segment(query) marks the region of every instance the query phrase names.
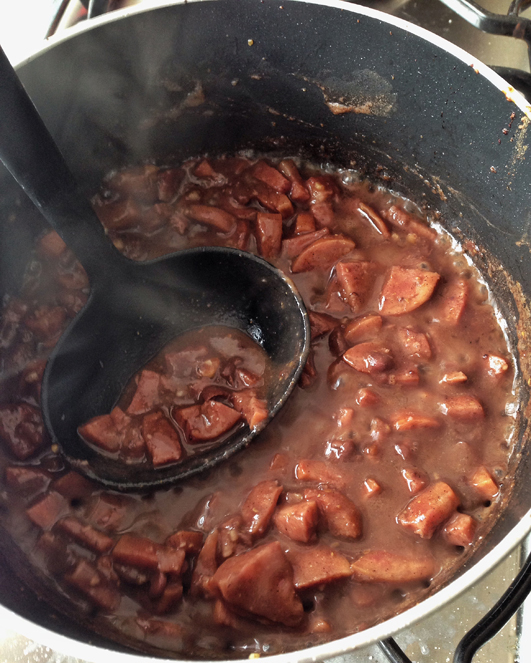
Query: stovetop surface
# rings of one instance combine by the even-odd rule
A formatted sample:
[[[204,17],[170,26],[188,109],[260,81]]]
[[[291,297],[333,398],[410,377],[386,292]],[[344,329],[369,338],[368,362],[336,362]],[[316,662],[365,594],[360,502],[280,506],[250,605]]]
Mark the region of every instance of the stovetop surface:
[[[395,639],[414,663],[451,663],[456,646],[465,633],[482,618],[486,611],[498,600],[517,573],[525,557],[525,551],[517,549],[485,578],[438,612],[396,635]],[[526,44],[515,39],[484,34],[472,27],[436,0],[367,0],[360,3],[389,13],[418,24],[460,46],[487,64],[529,70]],[[44,37],[50,25],[50,18],[60,5],[61,0],[0,0],[0,42],[13,63],[19,62],[35,49]],[[521,610],[495,638],[485,645],[474,657],[474,663],[531,663],[531,645],[526,644],[531,632],[523,623]],[[80,659],[52,650],[0,625],[0,663],[85,663]],[[331,659],[326,663],[387,663],[387,659],[376,644],[349,654]],[[482,7],[493,12],[505,12],[509,3],[504,0],[481,0]],[[78,0],[71,0],[61,28],[79,16],[81,6]]]

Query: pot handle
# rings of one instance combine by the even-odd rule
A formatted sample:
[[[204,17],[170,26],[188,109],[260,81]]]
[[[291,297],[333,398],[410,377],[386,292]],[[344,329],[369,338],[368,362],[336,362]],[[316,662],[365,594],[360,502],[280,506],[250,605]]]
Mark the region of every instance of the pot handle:
[[[454,655],[453,663],[471,663],[475,653],[503,627],[515,613],[526,598],[531,592],[531,554],[529,554],[522,568],[512,583],[495,605],[486,614],[461,640]],[[381,649],[392,663],[412,663],[393,638],[388,638],[378,643]]]
[[[519,17],[519,13],[531,4],[529,0],[513,0],[506,15],[489,12],[472,0],[440,0],[444,4],[473,26],[487,33],[505,36],[511,36],[522,39],[528,44],[530,63],[531,66],[531,19]]]
[[[111,0],[80,0],[87,11],[87,15],[86,18],[88,19],[102,15],[111,10],[112,10],[111,4]]]
[[[509,83],[513,87],[523,95],[531,105],[531,74],[518,69],[499,66],[491,66],[491,68]]]

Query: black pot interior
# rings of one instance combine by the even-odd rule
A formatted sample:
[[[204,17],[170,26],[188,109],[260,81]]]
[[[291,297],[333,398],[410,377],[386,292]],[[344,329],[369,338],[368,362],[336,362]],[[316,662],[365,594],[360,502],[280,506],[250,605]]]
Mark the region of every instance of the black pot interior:
[[[494,291],[501,311],[510,323],[509,336],[514,350],[519,347],[522,377],[528,379],[521,330],[528,320],[527,298],[531,292],[531,260],[528,233],[531,222],[531,157],[524,153],[530,141],[522,111],[471,66],[427,40],[375,18],[347,10],[294,1],[222,0],[173,6],[139,13],[105,24],[60,43],[21,66],[18,72],[88,196],[94,193],[103,175],[110,170],[148,160],[167,165],[191,156],[248,150],[302,156],[316,162],[358,168],[362,173],[399,193],[404,193],[461,238],[482,247],[474,257]],[[34,211],[12,214],[15,197],[25,209],[26,205],[9,176],[1,177],[0,293],[13,290],[20,279],[31,245],[32,236],[45,226]],[[41,603],[23,606],[4,582],[3,604],[50,628],[87,638],[71,624],[58,626]],[[531,506],[531,495],[518,480],[507,512],[493,533],[490,546],[502,539]],[[528,393],[522,388],[522,442]],[[529,462],[524,454],[517,477],[527,476]]]

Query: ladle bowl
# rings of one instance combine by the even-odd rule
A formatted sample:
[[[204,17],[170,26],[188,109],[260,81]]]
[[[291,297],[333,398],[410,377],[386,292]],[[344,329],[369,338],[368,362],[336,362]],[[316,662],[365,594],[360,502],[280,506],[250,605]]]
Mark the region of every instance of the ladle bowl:
[[[121,255],[110,241],[90,204],[82,195],[62,156],[4,54],[0,48],[0,158],[42,214],[73,251],[87,272],[91,289],[88,301],[60,339],[48,361],[44,377],[41,401],[45,422],[53,441],[73,467],[89,477],[117,490],[147,490],[168,485],[191,475],[211,468],[248,444],[285,403],[303,369],[309,350],[309,324],[302,300],[289,279],[266,261],[242,251],[220,247],[191,249],[147,262],[134,262]],[[130,379],[171,340],[179,334],[210,325],[223,325],[243,331],[260,344],[269,357],[268,418],[252,430],[244,423],[220,445],[181,461],[156,468],[148,462],[130,465],[90,447],[78,434],[78,427],[95,416],[110,412]]]

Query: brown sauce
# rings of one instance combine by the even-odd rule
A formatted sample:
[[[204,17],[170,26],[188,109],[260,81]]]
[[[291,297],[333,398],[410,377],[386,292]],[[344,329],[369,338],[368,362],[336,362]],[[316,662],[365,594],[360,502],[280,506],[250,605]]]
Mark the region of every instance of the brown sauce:
[[[45,437],[39,407],[39,388],[46,357],[61,333],[86,299],[88,285],[82,271],[54,232],[40,238],[21,293],[5,301],[0,326],[0,448],[5,507],[0,517],[22,552],[81,613],[94,615],[95,629],[114,629],[137,647],[217,658],[279,653],[337,638],[366,628],[423,599],[458,568],[493,525],[497,505],[511,480],[506,476],[515,425],[514,364],[488,288],[464,252],[444,231],[436,232],[411,203],[342,172],[331,173],[287,160],[278,163],[242,158],[191,161],[178,168],[140,167],[109,176],[93,203],[114,244],[130,258],[142,260],[187,247],[218,244],[256,252],[290,274],[308,306],[312,324],[312,353],[300,382],[285,408],[247,450],[207,475],[147,496],[110,493],[69,471]],[[183,406],[177,391],[161,407],[174,425],[173,408]],[[135,385],[120,404],[127,410],[135,396]],[[159,357],[150,368],[163,372]]]

